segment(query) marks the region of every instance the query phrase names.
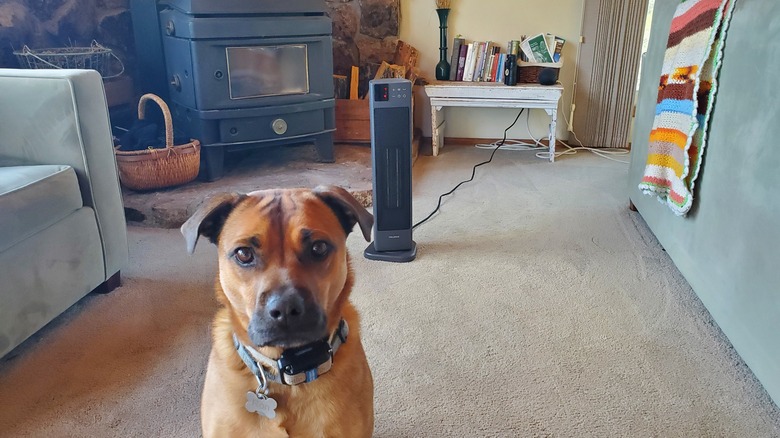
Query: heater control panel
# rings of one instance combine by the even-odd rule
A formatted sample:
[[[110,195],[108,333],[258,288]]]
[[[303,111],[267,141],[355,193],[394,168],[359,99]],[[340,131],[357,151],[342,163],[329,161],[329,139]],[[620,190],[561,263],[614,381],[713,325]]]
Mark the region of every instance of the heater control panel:
[[[410,81],[403,79],[386,79],[381,82],[373,82],[371,91],[372,99],[375,108],[392,107],[405,107],[409,106],[412,98],[412,86]]]

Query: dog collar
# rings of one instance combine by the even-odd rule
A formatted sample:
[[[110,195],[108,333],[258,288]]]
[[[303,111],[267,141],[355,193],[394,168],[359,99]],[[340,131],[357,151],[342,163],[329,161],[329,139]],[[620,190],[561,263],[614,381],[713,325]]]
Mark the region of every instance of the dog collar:
[[[341,319],[338,327],[331,336],[302,346],[283,350],[279,359],[274,360],[262,354],[252,347],[242,344],[234,332],[233,337],[234,345],[242,360],[257,379],[261,386],[265,386],[262,382],[270,381],[287,385],[295,385],[311,382],[331,369],[334,356],[341,345],[346,342],[349,330],[347,322]]]

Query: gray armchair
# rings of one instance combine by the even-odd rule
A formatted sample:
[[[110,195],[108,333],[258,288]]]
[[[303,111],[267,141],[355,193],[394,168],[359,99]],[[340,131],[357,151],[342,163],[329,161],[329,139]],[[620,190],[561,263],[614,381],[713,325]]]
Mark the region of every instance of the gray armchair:
[[[126,227],[102,77],[94,70],[34,70],[0,69],[0,356],[4,355],[92,290],[108,291],[119,285],[120,270],[128,263],[128,252]]]

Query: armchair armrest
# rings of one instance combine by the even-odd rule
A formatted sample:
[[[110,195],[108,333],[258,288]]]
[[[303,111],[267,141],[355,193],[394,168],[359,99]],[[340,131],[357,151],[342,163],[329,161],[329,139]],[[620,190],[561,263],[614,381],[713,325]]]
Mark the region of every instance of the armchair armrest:
[[[128,256],[126,227],[105,94],[101,76],[94,70],[44,70],[0,69],[0,163],[70,165],[76,172],[84,204],[94,209],[102,241],[107,279],[126,265]]]

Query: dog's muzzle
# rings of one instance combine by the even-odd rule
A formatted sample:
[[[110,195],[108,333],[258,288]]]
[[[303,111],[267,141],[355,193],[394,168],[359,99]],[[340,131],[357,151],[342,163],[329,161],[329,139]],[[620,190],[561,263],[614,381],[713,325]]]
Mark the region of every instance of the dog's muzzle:
[[[270,346],[288,348],[308,343],[314,340],[323,338],[326,334],[325,315],[322,309],[315,301],[309,290],[288,285],[269,292],[263,305],[258,308],[250,320],[248,328],[248,336],[254,344],[261,347]]]

